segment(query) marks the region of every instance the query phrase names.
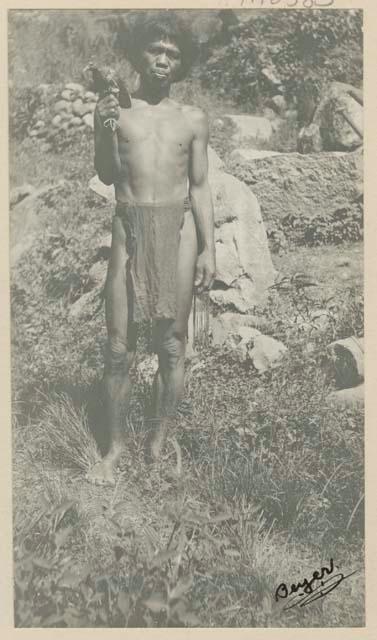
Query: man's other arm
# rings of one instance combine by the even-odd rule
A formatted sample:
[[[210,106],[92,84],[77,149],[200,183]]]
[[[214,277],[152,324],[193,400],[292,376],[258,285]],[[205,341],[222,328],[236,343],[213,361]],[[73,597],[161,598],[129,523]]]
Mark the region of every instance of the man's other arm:
[[[192,141],[189,168],[189,188],[194,214],[199,236],[199,249],[200,253],[197,261],[195,283],[199,293],[211,287],[215,276],[215,253],[214,230],[214,219],[212,199],[208,179],[208,160],[207,151],[209,135],[208,121],[206,115],[199,109],[193,109],[189,116],[195,133]]]

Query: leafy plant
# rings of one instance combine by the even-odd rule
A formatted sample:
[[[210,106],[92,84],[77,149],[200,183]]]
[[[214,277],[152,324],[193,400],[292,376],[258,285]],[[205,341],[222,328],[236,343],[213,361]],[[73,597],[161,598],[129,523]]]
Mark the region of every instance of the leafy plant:
[[[289,102],[298,102],[300,123],[309,119],[324,83],[333,80],[348,82],[358,86],[362,80],[362,11],[334,11],[330,10],[296,11],[268,12],[253,16],[231,29],[229,42],[214,42],[210,56],[199,72],[205,86],[214,87],[221,94],[231,95],[249,110],[260,109],[272,91],[283,91]],[[274,76],[276,80],[272,87],[267,78]]]

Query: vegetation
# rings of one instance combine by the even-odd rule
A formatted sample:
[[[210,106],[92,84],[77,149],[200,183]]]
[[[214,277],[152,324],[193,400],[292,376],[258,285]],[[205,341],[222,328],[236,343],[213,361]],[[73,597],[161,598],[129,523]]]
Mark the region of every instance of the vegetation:
[[[231,96],[248,110],[261,109],[272,92],[282,92],[291,103],[297,102],[300,122],[310,119],[321,89],[324,83],[335,80],[360,86],[362,79],[362,11],[285,11],[260,12],[255,17],[251,11],[250,19],[229,30],[228,41],[215,41],[210,57],[201,68],[201,77],[206,87],[215,88],[221,94]]]

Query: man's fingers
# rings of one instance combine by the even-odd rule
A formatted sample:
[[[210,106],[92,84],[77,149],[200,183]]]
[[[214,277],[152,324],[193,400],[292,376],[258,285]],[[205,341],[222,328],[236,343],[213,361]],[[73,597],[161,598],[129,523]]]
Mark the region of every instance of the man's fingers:
[[[198,287],[202,284],[203,278],[204,273],[202,268],[197,268],[195,273],[194,286]]]

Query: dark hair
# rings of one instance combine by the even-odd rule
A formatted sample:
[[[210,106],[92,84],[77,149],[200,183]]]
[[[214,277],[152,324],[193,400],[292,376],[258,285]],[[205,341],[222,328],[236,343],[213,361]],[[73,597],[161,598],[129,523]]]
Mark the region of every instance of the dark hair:
[[[138,63],[141,55],[146,46],[155,40],[164,39],[169,39],[177,45],[181,54],[181,69],[175,81],[180,80],[186,76],[190,69],[194,61],[197,51],[197,44],[193,34],[189,25],[174,11],[168,9],[161,11],[144,11],[132,12],[127,21],[126,29],[124,35],[124,44],[123,46],[126,56],[137,71],[138,69]]]

